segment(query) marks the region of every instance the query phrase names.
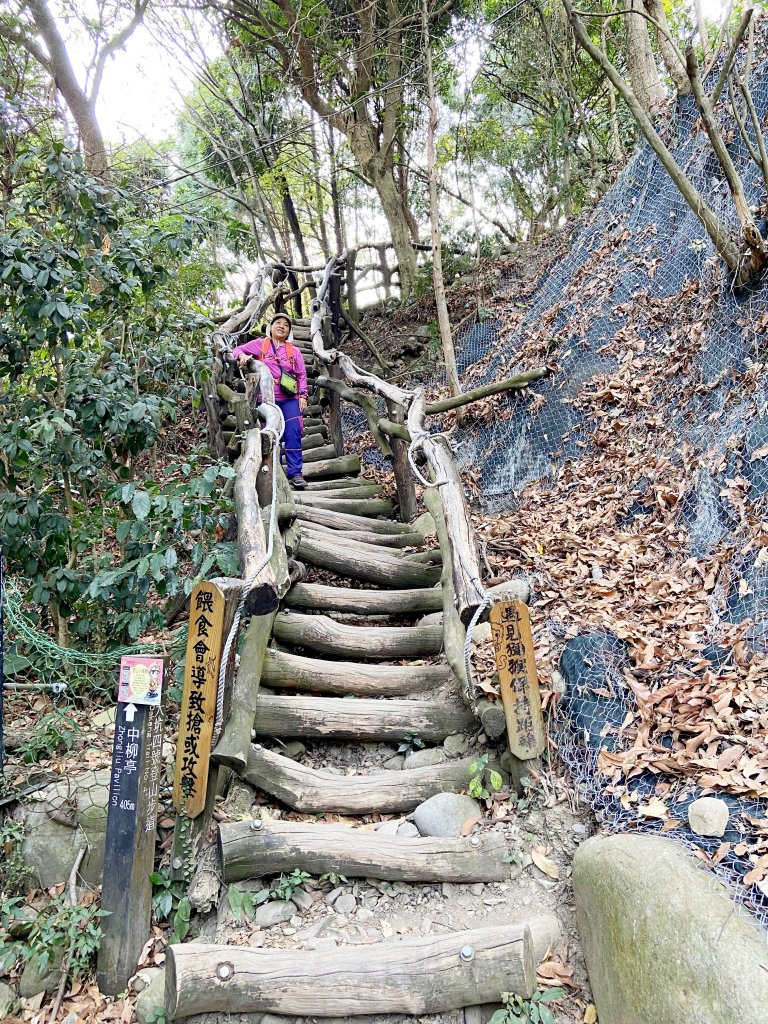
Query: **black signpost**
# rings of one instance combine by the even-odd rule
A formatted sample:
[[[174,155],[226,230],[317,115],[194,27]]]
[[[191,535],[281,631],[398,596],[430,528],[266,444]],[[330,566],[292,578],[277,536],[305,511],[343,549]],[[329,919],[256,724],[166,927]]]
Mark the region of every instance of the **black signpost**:
[[[117,704],[107,824],[102,898],[101,905],[109,914],[101,920],[103,933],[97,964],[97,979],[100,992],[114,996],[125,990],[128,980],[135,972],[142,949],[150,934],[152,889],[150,877],[154,864],[157,807],[162,762],[163,712],[158,703],[131,703]],[[159,689],[151,692],[151,699],[159,698]]]

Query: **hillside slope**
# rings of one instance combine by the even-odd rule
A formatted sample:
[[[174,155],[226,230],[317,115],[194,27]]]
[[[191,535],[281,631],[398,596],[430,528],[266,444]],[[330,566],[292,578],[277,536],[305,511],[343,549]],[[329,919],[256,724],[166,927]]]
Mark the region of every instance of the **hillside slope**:
[[[477,422],[461,436],[464,467],[474,475],[488,515],[482,524],[492,565],[528,575],[534,583],[539,664],[551,700],[559,698],[559,751],[604,821],[617,827],[659,828],[692,842],[736,884],[740,898],[768,921],[768,745],[768,371],[768,284],[734,293],[704,231],[650,151],[643,149],[632,161],[580,232],[565,258],[555,263],[522,305],[519,296],[501,310],[498,324],[480,324],[466,338],[461,358],[464,387],[546,362],[556,372],[519,398],[498,400],[489,422]],[[735,222],[728,190],[690,103],[684,102],[670,116],[666,141],[723,220]],[[730,825],[723,839],[703,840],[686,832],[686,805],[704,789],[731,801]],[[764,185],[731,123],[726,125],[751,204],[766,213]],[[763,116],[768,109],[768,59],[754,73],[755,100]]]

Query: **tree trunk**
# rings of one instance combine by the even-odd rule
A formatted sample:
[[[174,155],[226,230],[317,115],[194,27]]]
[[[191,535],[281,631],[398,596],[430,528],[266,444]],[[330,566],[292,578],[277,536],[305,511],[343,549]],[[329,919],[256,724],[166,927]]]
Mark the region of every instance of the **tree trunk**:
[[[644,0],[644,5],[648,13],[658,24],[661,30],[656,31],[658,47],[668,73],[680,95],[685,95],[691,92],[691,85],[685,67],[681,62],[677,52],[667,35],[669,29],[663,0]]]
[[[428,16],[427,0],[422,0],[422,14],[423,42],[425,54],[429,105],[429,112],[427,142],[427,167],[429,182],[431,238],[433,265],[433,286],[446,373],[451,394],[456,397],[461,391],[458,375],[452,333],[446,299],[442,263],[441,238],[439,215],[437,172],[435,160],[435,135],[438,124],[438,120]]]
[[[640,14],[628,13],[626,17],[626,50],[627,68],[633,91],[646,113],[653,118],[657,113],[665,98],[650,42],[647,22]],[[632,11],[642,9],[642,0],[629,0],[628,9]]]
[[[44,41],[48,52],[48,69],[74,120],[81,138],[86,166],[91,173],[105,182],[110,180],[109,164],[105,145],[95,113],[95,102],[90,101],[79,84],[63,39],[45,0],[29,0],[28,6],[36,27]]]
[[[405,213],[402,198],[392,173],[392,168],[371,170],[370,175],[371,181],[380,199],[389,228],[399,267],[399,274],[401,301],[407,301],[414,289],[417,271],[417,263],[416,254],[413,248],[408,220]]]

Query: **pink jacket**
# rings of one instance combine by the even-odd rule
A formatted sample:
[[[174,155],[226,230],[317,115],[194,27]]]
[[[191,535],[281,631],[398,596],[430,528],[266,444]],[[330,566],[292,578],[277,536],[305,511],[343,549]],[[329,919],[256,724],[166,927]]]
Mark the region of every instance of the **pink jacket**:
[[[233,357],[237,358],[241,355],[249,355],[263,362],[269,369],[275,381],[275,398],[277,402],[285,402],[300,396],[307,396],[307,375],[302,353],[293,340],[291,334],[285,343],[277,347],[275,342],[268,338],[269,348],[262,354],[265,339],[259,338],[253,339],[232,350]],[[298,385],[296,395],[285,393],[278,383],[283,370],[296,377]],[[288,354],[287,345],[291,345],[292,355]]]

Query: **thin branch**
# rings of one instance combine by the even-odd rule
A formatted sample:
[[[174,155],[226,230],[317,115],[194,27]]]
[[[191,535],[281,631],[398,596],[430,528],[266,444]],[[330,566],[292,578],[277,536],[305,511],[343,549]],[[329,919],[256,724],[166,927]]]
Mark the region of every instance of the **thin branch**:
[[[710,101],[713,107],[717,104],[723,89],[727,81],[740,44],[752,18],[754,7],[748,7],[743,14],[723,65],[715,87],[710,97]]]

